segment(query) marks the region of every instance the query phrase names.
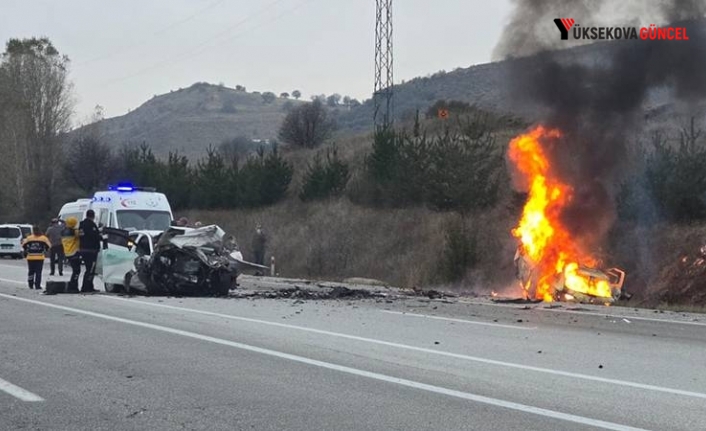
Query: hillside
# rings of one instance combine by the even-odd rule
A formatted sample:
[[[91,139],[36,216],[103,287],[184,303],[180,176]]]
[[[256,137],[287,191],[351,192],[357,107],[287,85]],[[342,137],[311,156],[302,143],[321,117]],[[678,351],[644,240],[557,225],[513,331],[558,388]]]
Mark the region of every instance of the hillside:
[[[277,130],[289,106],[302,102],[278,98],[271,103],[265,103],[260,93],[251,93],[205,83],[197,83],[190,87],[154,97],[136,109],[122,116],[106,119],[97,124],[103,137],[110,145],[117,146],[127,143],[137,143],[147,142],[158,156],[164,156],[170,151],[176,150],[191,157],[199,157],[210,144],[217,145],[227,139],[243,136],[253,139],[267,140],[276,138]]]
[[[271,103],[265,103],[260,93],[251,93],[205,83],[197,83],[188,88],[157,96],[125,115],[104,120],[100,124],[104,139],[112,145],[148,142],[157,155],[165,156],[168,151],[177,150],[193,158],[202,155],[207,146],[240,136],[258,140],[275,139],[281,122],[289,107],[304,102],[278,98]],[[468,102],[486,110],[518,116],[531,121],[541,115],[537,105],[512,98],[510,93],[511,71],[531,66],[532,57],[458,68],[450,72],[441,71],[425,77],[420,77],[395,85],[394,112],[396,120],[410,120],[418,109],[422,114],[439,99]],[[645,129],[672,124],[675,118],[706,114],[706,106],[681,106],[673,103],[669,89],[659,88],[652,90],[644,103],[645,119],[650,125]],[[341,106],[333,109],[331,113],[338,125],[338,138],[371,130],[373,109],[371,100],[367,100],[361,105],[351,108]],[[588,63],[599,66],[610,57],[611,51],[627,41],[610,41],[570,48],[563,51],[561,58],[568,62]]]
[[[396,120],[410,120],[418,109],[422,115],[438,100],[456,100],[466,102],[484,109],[498,113],[514,115],[530,121],[535,120],[542,114],[537,105],[514,99],[511,94],[512,72],[531,66],[532,57],[527,57],[471,66],[466,68],[459,67],[450,72],[442,71],[395,85],[394,90],[394,116]],[[691,114],[694,107],[674,106],[668,89],[658,88],[650,91],[647,99],[644,104],[645,114],[651,122],[663,124],[669,122],[675,114],[680,115]],[[617,48],[622,41],[596,43],[563,50],[561,59],[568,63],[582,63],[600,67],[610,56],[612,50]],[[371,100],[366,100],[364,104],[350,112],[343,112],[336,117],[342,130],[359,132],[368,129],[372,123],[373,105]],[[706,113],[706,108],[698,107],[698,113]]]

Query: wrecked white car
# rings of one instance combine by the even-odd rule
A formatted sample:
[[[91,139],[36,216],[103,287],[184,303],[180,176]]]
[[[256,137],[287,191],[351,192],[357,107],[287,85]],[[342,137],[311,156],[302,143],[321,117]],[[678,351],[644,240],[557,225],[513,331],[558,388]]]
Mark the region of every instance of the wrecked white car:
[[[98,268],[98,276],[102,278],[108,292],[117,292],[174,295],[227,295],[230,289],[235,288],[238,274],[238,261],[242,262],[242,256],[233,237],[226,237],[225,233],[220,227],[213,225],[196,229],[184,228],[171,228],[164,232],[136,231],[130,232],[117,229],[105,229],[104,234],[107,243],[112,245],[101,251]]]
[[[629,299],[629,294],[623,290],[625,279],[625,272],[618,268],[610,268],[606,270],[582,265],[575,263],[566,265],[561,273],[540,274],[537,265],[525,254],[518,248],[514,258],[515,274],[520,283],[525,299],[531,300],[560,301],[576,302],[598,304],[610,304],[620,299]]]

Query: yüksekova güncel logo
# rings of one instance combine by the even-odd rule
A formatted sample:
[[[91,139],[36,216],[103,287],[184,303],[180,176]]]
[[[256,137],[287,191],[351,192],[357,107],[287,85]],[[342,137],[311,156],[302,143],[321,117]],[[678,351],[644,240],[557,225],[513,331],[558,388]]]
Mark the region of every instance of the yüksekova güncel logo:
[[[561,40],[610,40],[631,39],[654,40],[689,40],[686,27],[676,27],[672,26],[662,27],[657,27],[654,23],[647,27],[593,26],[582,26],[570,18],[557,18],[553,20],[560,33]]]

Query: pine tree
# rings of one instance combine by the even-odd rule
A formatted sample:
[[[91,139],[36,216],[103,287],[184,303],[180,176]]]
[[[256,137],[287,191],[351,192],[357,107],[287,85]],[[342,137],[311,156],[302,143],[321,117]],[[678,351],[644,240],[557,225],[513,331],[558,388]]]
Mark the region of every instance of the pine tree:
[[[326,161],[324,164],[320,151],[314,156],[313,163],[309,164],[305,174],[303,186],[299,196],[301,200],[305,201],[323,199],[330,197],[339,196],[343,193],[350,178],[350,174],[348,165],[339,159],[336,147],[326,152]]]

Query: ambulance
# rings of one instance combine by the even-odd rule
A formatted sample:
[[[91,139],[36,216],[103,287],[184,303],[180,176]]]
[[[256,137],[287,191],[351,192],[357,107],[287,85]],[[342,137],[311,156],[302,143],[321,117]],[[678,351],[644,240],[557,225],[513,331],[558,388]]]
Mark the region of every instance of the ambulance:
[[[173,217],[170,205],[165,195],[157,192],[155,188],[139,187],[128,184],[122,184],[115,186],[109,186],[107,191],[97,191],[91,199],[81,199],[64,205],[60,211],[59,218],[65,221],[69,217],[75,217],[80,221],[85,218],[86,211],[92,209],[95,213],[95,222],[102,227],[108,227],[130,231],[165,231],[170,227]]]

